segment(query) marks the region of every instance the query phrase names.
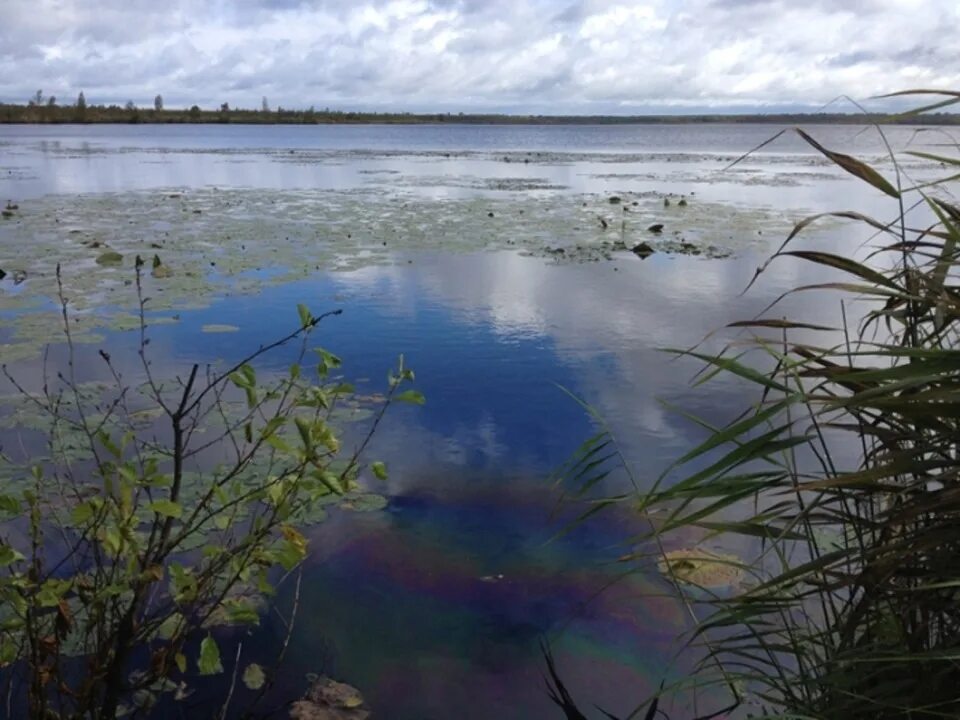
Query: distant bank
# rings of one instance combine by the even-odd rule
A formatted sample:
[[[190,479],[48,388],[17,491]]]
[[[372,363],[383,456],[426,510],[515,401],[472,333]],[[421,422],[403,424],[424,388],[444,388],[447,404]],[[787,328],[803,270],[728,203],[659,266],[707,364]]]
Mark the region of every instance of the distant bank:
[[[940,113],[909,115],[822,113],[796,114],[691,115],[580,116],[576,115],[520,115],[457,113],[377,113],[322,110],[253,110],[233,109],[223,106],[218,110],[203,110],[196,106],[183,110],[109,106],[10,105],[0,103],[0,124],[118,124],[400,124],[574,125],[668,124],[703,123],[836,124],[859,124],[960,125],[960,114]]]

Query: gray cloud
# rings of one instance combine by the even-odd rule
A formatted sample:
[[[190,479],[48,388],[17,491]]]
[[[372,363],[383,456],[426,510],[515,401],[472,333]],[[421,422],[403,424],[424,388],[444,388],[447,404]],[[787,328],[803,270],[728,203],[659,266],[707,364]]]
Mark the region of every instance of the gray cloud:
[[[482,110],[553,113],[698,111],[714,109],[817,107],[841,94],[863,97],[911,87],[960,87],[960,36],[942,29],[960,26],[960,6],[952,0],[682,0],[274,0],[198,3],[188,0],[99,0],[5,0],[0,36],[0,101],[23,101],[40,88],[63,99],[84,90],[89,101],[148,104],[161,92],[169,106],[258,106],[263,94],[275,105],[430,111]]]

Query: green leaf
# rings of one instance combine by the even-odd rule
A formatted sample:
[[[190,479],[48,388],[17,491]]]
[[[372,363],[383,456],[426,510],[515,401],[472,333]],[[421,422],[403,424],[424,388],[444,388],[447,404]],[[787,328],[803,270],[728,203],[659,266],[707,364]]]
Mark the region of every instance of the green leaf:
[[[339,476],[328,470],[317,470],[310,475],[318,480],[329,490],[331,494],[338,495],[344,495],[345,489],[341,483]]]
[[[4,638],[0,643],[0,667],[8,665],[15,661],[17,659],[19,652],[19,646],[10,639]]]
[[[200,675],[214,675],[223,672],[223,667],[221,662],[219,649],[215,641],[210,634],[201,643],[199,660],[198,661],[198,668]]]
[[[185,622],[183,616],[179,613],[175,612],[165,618],[158,628],[157,633],[158,637],[164,640],[171,640],[177,632],[185,630]]]
[[[117,470],[121,477],[126,480],[131,484],[137,484],[140,478],[134,467],[128,463],[117,467]]]
[[[341,366],[342,362],[341,358],[323,349],[315,349],[315,351],[321,358],[322,362],[331,368],[337,368]]]
[[[867,266],[845,257],[826,252],[797,250],[783,252],[782,255],[798,257],[816,263],[832,267],[865,279],[869,282],[889,288],[896,291],[901,289],[895,283],[883,274]]]
[[[696,458],[721,445],[738,439],[759,426],[763,425],[789,410],[790,406],[802,400],[802,396],[798,394],[793,394],[788,396],[783,400],[724,428],[718,428],[710,435],[706,441],[681,457],[674,465],[678,466],[684,464]]]
[[[388,476],[387,469],[385,463],[379,461],[371,464],[371,470],[376,478],[382,481],[387,480]]]
[[[186,673],[187,669],[187,661],[186,656],[182,653],[176,653],[174,657],[175,662],[177,666],[181,673]]]
[[[307,540],[300,532],[291,526],[285,525],[281,527],[282,539],[278,541],[273,550],[273,554],[277,562],[287,571],[291,570],[305,558],[307,547]]]
[[[259,664],[251,663],[245,668],[242,679],[246,687],[251,690],[259,690],[264,684],[266,679],[263,669]]]
[[[248,364],[244,364],[236,371],[230,374],[229,378],[234,385],[238,387],[246,390],[254,388],[256,384],[256,378],[254,369]]]
[[[231,599],[224,602],[224,607],[227,618],[231,624],[242,625],[259,625],[260,620],[260,616],[256,607],[250,601],[242,599]]]
[[[692,525],[720,533],[730,533],[749,536],[797,541],[804,541],[807,537],[800,533],[788,530],[782,527],[758,522],[721,522],[697,521]]]
[[[296,416],[294,419],[296,427],[299,433],[305,449],[309,453],[313,451],[314,443],[311,433],[311,424],[306,420]]]
[[[287,419],[285,416],[277,416],[270,419],[263,428],[260,433],[261,437],[266,439],[271,436],[286,423]]]
[[[0,495],[0,512],[12,515],[19,515],[21,511],[21,504],[19,499],[13,496],[7,495]]]
[[[237,371],[230,374],[229,378],[234,385],[241,388],[247,388],[251,385],[247,377],[243,374]]]
[[[303,304],[298,304],[297,309],[302,328],[307,328],[313,321],[312,315],[309,309]]]
[[[278,507],[280,505],[287,493],[287,484],[281,479],[277,479],[266,486],[266,496],[274,507]]]
[[[43,607],[48,608],[57,607],[65,594],[70,588],[71,582],[67,580],[53,579],[49,579],[40,586],[36,596],[37,602]]]
[[[863,180],[891,197],[898,198],[900,194],[895,187],[878,172],[865,163],[848,155],[831,151],[822,146],[808,134],[797,127],[796,132],[809,144],[849,173]]]
[[[118,529],[114,527],[105,527],[102,533],[101,540],[103,545],[107,552],[114,556],[119,555],[124,546],[123,539]]]
[[[248,384],[252,387],[256,385],[256,376],[254,368],[250,364],[245,364],[241,366],[240,371],[246,378],[248,380]]]
[[[24,556],[19,552],[10,546],[5,544],[0,544],[0,566],[6,566],[18,561],[23,560]]]
[[[779,329],[806,329],[828,331],[836,331],[837,328],[822,325],[800,322],[789,321],[785,319],[767,318],[759,318],[752,320],[731,322],[726,327],[735,328],[752,328],[757,327]]]
[[[182,517],[183,509],[181,505],[171,500],[161,499],[152,502],[147,506],[149,510],[163,516],[174,518],[178,518]]]
[[[680,356],[694,357],[714,366],[718,369],[723,370],[770,389],[789,394],[790,389],[784,385],[756,370],[734,360],[720,355],[707,355],[682,349],[666,348],[662,351]]]
[[[268,445],[281,452],[286,453],[292,452],[291,446],[279,436],[275,434],[265,435],[265,439]]]
[[[303,558],[303,554],[298,548],[288,541],[280,541],[272,552],[275,562],[279,563],[284,570],[289,571],[296,567],[300,563]]]
[[[388,504],[388,500],[384,496],[372,493],[362,493],[344,500],[341,507],[345,510],[357,512],[372,512],[384,509]]]
[[[414,390],[408,390],[394,396],[394,400],[418,405],[424,405],[426,400],[425,397],[421,392]]]
[[[172,563],[169,567],[171,590],[175,601],[180,602],[189,602],[196,598],[197,591],[197,581],[190,572],[181,565],[177,563]]]
[[[98,434],[98,438],[106,450],[116,459],[120,459],[122,452],[118,445],[113,441],[109,434],[101,430]]]
[[[893,92],[877,96],[879,98],[886,98],[907,96],[930,95],[943,97],[947,98],[924,106],[911,109],[900,114],[900,116],[907,117],[913,116],[933,110],[939,109],[960,102],[960,92],[943,89],[916,88],[907,90]]]

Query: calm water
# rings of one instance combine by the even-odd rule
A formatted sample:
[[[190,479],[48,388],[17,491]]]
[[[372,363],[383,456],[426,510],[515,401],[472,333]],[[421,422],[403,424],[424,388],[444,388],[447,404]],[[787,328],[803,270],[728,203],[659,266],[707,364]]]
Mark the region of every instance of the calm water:
[[[801,208],[820,207],[838,200],[831,183],[811,182],[825,176],[842,177],[794,133],[787,133],[732,171],[723,170],[733,160],[784,129],[781,125],[681,125],[633,126],[459,126],[455,125],[373,126],[3,126],[0,131],[0,198],[174,187],[350,189],[393,186],[401,175],[404,190],[439,196],[464,194],[462,187],[448,183],[450,178],[536,178],[575,192],[642,190],[682,193],[695,189],[709,199],[784,203]],[[874,131],[851,126],[816,126],[811,132],[821,142],[871,159],[884,156],[884,147]],[[891,144],[897,149],[926,147],[946,141],[940,134],[900,127],[887,129]],[[796,190],[790,193],[771,192],[770,176],[777,173]]]
[[[687,620],[655,575],[636,574],[609,587],[621,570],[614,562],[635,521],[617,513],[553,542],[555,495],[548,476],[593,429],[585,414],[559,387],[583,396],[606,418],[642,481],[652,479],[699,436],[689,423],[663,407],[662,399],[719,423],[747,401],[738,386],[720,379],[694,391],[688,385],[695,366],[670,361],[660,347],[688,347],[732,320],[753,316],[786,287],[821,279],[807,267],[781,263],[747,296],[739,296],[766,251],[762,246],[727,261],[656,255],[645,261],[561,265],[511,252],[416,254],[414,262],[317,275],[250,295],[229,296],[152,332],[154,365],[171,373],[193,362],[237,357],[274,333],[282,316],[293,322],[298,301],[320,310],[339,306],[345,313],[322,326],[320,342],[343,357],[346,373],[371,392],[383,389],[381,377],[403,352],[429,402],[422,408],[397,408],[375,440],[370,453],[389,461],[388,510],[370,515],[337,514],[313,532],[297,629],[277,697],[302,691],[307,672],[329,672],[361,689],[380,718],[558,718],[543,690],[538,642],[547,636],[574,697],[624,716],[659,683],[682,674],[689,659],[672,661]],[[625,127],[162,127],[0,128],[0,199],[173,187],[364,188],[416,197],[441,193],[492,193],[452,181],[465,177],[545,178],[559,187],[531,192],[605,192],[671,188],[720,201],[766,203],[812,209],[859,204],[893,212],[879,197],[821,165],[796,139],[786,139],[746,166],[747,175],[715,176],[729,158],[752,148],[776,130],[767,126],[680,126]],[[818,137],[876,154],[880,146],[855,128],[815,128]],[[132,333],[111,333],[106,342],[117,362],[134,364]],[[281,628],[267,618],[253,657],[275,642]],[[204,323],[235,323],[240,331],[225,335],[203,334]],[[805,311],[821,319],[836,311],[807,302]],[[280,352],[268,360],[282,369],[290,360]],[[16,251],[0,244],[0,265]],[[672,717],[690,716],[681,699]],[[912,131],[896,130],[898,140],[908,143]],[[715,346],[732,335],[722,332],[708,343]],[[84,370],[93,378],[100,372],[92,361]],[[862,233],[836,239],[860,242]]]
[[[168,125],[21,126],[4,126],[0,137],[13,143],[19,153],[33,144],[47,143],[51,149],[97,151],[122,150],[156,150],[176,152],[216,149],[225,149],[239,152],[268,148],[303,150],[418,151],[438,150],[456,152],[489,150],[614,152],[701,153],[738,155],[760,144],[785,127],[781,125],[707,124],[604,125],[561,126],[541,125],[467,125],[445,124],[400,125],[320,125],[316,126]],[[812,127],[811,133],[828,146],[840,146],[858,153],[883,154],[883,145],[875,133],[860,126],[819,126]],[[767,146],[766,153],[812,153],[808,145],[792,133]],[[915,129],[899,127],[885,129],[896,147],[914,139]],[[938,135],[929,142],[943,142]]]

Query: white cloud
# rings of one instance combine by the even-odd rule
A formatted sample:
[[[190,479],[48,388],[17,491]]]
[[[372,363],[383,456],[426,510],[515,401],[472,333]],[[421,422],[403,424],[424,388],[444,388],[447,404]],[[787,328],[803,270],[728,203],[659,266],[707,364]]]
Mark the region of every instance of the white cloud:
[[[159,91],[170,106],[194,104],[256,107],[264,94],[276,105],[425,111],[488,110],[556,113],[664,111],[754,107],[816,107],[843,93],[861,97],[918,85],[960,87],[960,37],[943,29],[960,27],[960,6],[952,0],[639,0],[570,0],[564,4],[549,0],[248,0],[208,3],[174,0],[159,4],[149,0],[5,0],[0,28],[0,100],[22,101],[40,87],[50,94],[71,98],[82,88],[90,101],[147,103]]]

